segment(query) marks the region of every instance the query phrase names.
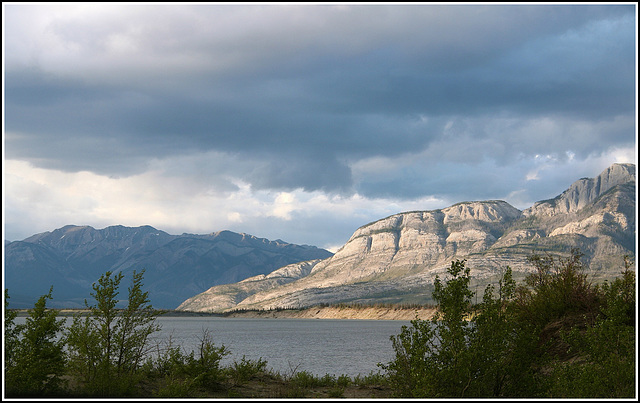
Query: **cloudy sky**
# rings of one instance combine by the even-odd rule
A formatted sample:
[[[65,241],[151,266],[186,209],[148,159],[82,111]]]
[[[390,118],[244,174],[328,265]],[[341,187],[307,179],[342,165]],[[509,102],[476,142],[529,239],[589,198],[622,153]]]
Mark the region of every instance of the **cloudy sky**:
[[[71,224],[103,228],[110,225],[150,225],[172,234],[207,233],[226,229],[272,239],[336,249],[361,225],[403,211],[440,209],[461,201],[501,199],[523,210],[536,201],[555,197],[579,178],[596,176],[614,162],[637,162],[636,55],[637,5],[356,5],[255,5],[193,4],[189,5],[51,4],[3,3],[4,98],[3,171],[4,238],[13,241]]]

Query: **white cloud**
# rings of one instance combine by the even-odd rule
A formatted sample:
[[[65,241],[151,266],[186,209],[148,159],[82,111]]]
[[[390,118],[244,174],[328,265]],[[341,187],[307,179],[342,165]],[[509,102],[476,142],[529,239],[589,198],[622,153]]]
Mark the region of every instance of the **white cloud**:
[[[632,7],[484,7],[238,6],[163,6],[70,4],[4,5],[8,124],[5,178],[6,228],[13,240],[71,223],[97,226],[150,224],[169,232],[205,232],[226,229],[302,242],[336,245],[360,225],[400,211],[441,208],[464,199],[503,198],[520,208],[537,199],[552,197],[579,177],[596,175],[613,162],[636,161],[633,136],[636,131],[636,115],[626,109],[633,79],[629,59],[635,51],[629,23],[634,18]],[[559,61],[554,58],[568,48],[570,52]],[[69,174],[41,167],[78,171]]]
[[[387,216],[405,211],[440,209],[462,200],[447,200],[431,196],[423,196],[410,199],[386,198],[369,198],[357,193],[350,195],[327,194],[320,191],[306,192],[300,189],[286,192],[275,192],[267,190],[252,190],[250,185],[224,171],[222,175],[226,177],[224,191],[216,191],[214,184],[220,181],[210,175],[180,175],[168,168],[174,166],[177,160],[155,161],[152,169],[143,174],[119,179],[86,172],[70,173],[36,168],[25,162],[13,160],[4,160],[5,239],[19,240],[39,232],[49,231],[68,224],[89,225],[99,228],[119,224],[129,226],[150,225],[170,233],[207,233],[224,229],[275,239],[280,238],[289,242],[310,244],[334,250],[343,244],[358,227]],[[536,178],[533,188],[523,180],[520,188],[505,189],[505,200],[521,210],[528,207],[536,201],[556,196],[578,178],[596,176],[613,162],[635,162],[637,157],[635,147],[611,149],[583,160],[576,158],[562,160],[547,156],[521,160],[520,167],[508,167],[509,172],[520,171],[528,179]],[[205,166],[203,172],[209,172],[210,167]],[[192,166],[184,170],[191,172]]]
[[[241,223],[244,221],[242,214],[238,212],[234,211],[230,211],[227,215],[228,222]]]
[[[297,201],[295,197],[292,193],[288,192],[280,192],[276,197],[273,203],[273,207],[269,213],[269,215],[286,220],[291,220],[292,218],[291,213],[297,209]]]

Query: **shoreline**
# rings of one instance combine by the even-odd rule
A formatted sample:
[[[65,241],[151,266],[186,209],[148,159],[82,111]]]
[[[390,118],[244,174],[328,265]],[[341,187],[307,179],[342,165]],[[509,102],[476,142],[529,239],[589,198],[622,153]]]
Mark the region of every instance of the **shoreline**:
[[[369,320],[403,320],[407,321],[417,319],[428,320],[432,318],[437,309],[422,307],[414,308],[392,307],[361,307],[339,306],[329,306],[327,307],[312,307],[301,309],[271,310],[263,311],[234,311],[223,314],[226,317],[249,318],[273,318],[312,319],[336,319]]]
[[[205,316],[209,317],[214,316],[223,318],[224,314],[220,313],[193,312],[162,309],[157,309],[157,311],[161,312],[157,317],[170,316],[174,317],[185,316],[196,317],[200,316],[204,317]],[[55,310],[59,312],[57,316],[66,317],[72,317],[76,315],[84,316],[89,314],[91,310],[85,309],[54,308],[46,308],[49,310]],[[23,317],[28,316],[28,311],[33,308],[16,308],[9,311],[16,311],[18,317]]]
[[[157,317],[207,317],[240,318],[311,319],[338,319],[361,320],[401,320],[408,321],[416,319],[427,320],[431,319],[436,312],[436,308],[428,307],[416,307],[410,308],[398,306],[321,306],[296,309],[252,310],[234,311],[219,313],[185,311],[169,310],[158,310],[164,312]],[[90,312],[85,309],[58,309],[58,316],[66,316],[85,315]],[[19,316],[27,316],[29,309],[15,309]]]

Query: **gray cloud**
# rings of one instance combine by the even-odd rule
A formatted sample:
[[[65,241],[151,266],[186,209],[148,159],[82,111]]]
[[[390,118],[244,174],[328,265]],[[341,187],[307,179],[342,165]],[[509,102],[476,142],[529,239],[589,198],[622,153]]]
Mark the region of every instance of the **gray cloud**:
[[[89,171],[110,177],[131,177],[162,166],[165,175],[191,177],[188,183],[225,193],[235,191],[240,180],[258,191],[302,190],[381,198],[412,199],[434,195],[444,200],[495,198],[530,189],[530,199],[537,196],[526,176],[539,167],[540,156],[547,156],[577,172],[587,163],[615,150],[635,147],[636,8],[631,5],[440,5],[267,6],[199,5],[121,5],[93,6],[3,5],[5,24],[5,157],[67,172]]]

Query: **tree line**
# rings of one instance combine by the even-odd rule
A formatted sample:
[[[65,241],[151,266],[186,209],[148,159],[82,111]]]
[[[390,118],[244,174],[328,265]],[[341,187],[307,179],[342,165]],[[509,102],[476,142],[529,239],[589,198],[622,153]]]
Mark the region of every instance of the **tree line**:
[[[395,397],[470,398],[478,397],[545,398],[570,397],[634,397],[636,392],[636,279],[627,257],[621,275],[609,283],[591,284],[578,251],[574,250],[568,259],[533,254],[529,259],[534,269],[519,286],[515,283],[510,267],[505,268],[498,283],[487,287],[480,302],[473,303],[474,294],[470,287],[470,271],[464,260],[453,261],[444,279],[435,277],[433,296],[438,309],[431,320],[414,319],[390,340],[395,354],[391,362],[378,364],[384,372],[368,378]],[[93,284],[92,303],[84,301],[89,314],[76,314],[68,327],[55,309],[45,307],[54,290],[39,298],[22,325],[15,324],[17,312],[8,308],[9,294],[5,288],[4,361],[5,394],[9,397],[181,397],[210,396],[212,391],[246,382],[266,372],[267,361],[242,359],[223,369],[219,362],[230,353],[224,346],[217,346],[205,331],[195,352],[186,352],[170,343],[162,348],[149,337],[160,329],[155,319],[163,313],[153,308],[143,287],[143,272],[133,272],[124,309],[117,307],[123,274],[106,272]],[[304,371],[288,377],[277,377],[276,381],[300,385],[330,385],[338,390],[353,381],[345,379],[315,378]],[[287,394],[261,397],[304,397]]]

